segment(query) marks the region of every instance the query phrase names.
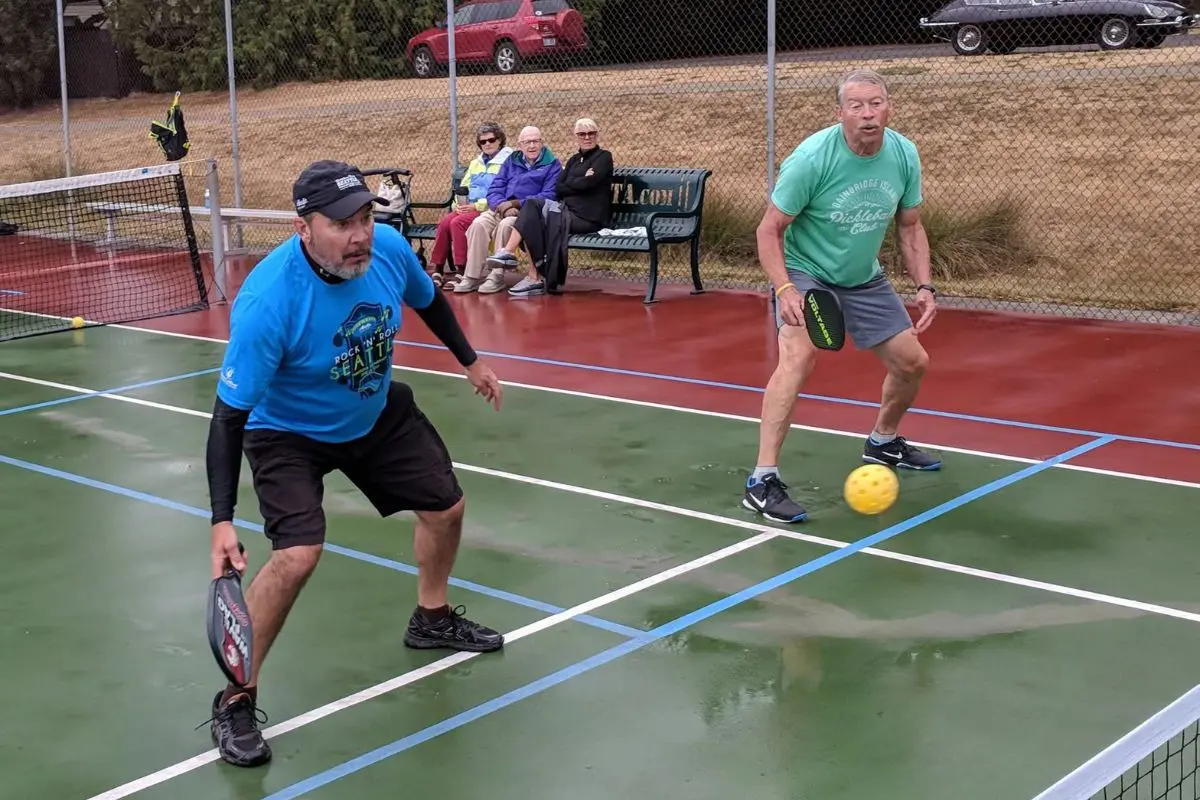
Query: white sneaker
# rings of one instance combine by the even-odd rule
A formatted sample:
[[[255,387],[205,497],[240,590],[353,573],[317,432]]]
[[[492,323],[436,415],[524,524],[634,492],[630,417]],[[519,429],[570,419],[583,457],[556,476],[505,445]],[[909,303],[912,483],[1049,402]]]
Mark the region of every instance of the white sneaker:
[[[506,289],[505,272],[503,269],[495,269],[490,272],[487,278],[479,288],[479,293],[486,294],[497,293]]]
[[[454,293],[469,293],[478,290],[483,280],[478,278],[474,278],[463,275],[453,286]]]

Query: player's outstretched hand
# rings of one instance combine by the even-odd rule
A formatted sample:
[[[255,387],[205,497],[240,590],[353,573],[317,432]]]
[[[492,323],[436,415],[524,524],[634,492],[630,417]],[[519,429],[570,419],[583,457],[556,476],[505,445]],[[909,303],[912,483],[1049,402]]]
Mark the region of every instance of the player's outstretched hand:
[[[501,406],[503,390],[500,382],[492,370],[480,360],[476,360],[471,366],[466,368],[467,378],[474,388],[476,393],[482,396],[498,410]]]
[[[937,312],[937,305],[934,295],[925,288],[917,292],[916,299],[917,309],[920,315],[914,327],[917,334],[922,333],[930,327]]]

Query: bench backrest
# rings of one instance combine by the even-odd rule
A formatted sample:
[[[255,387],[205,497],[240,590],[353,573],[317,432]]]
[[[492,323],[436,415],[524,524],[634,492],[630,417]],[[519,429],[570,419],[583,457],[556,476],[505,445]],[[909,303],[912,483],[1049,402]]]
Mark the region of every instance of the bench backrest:
[[[615,220],[630,219],[661,211],[680,212],[693,212],[698,219],[702,213],[705,184],[712,171],[704,169],[630,167],[614,168],[612,203],[612,215]]]

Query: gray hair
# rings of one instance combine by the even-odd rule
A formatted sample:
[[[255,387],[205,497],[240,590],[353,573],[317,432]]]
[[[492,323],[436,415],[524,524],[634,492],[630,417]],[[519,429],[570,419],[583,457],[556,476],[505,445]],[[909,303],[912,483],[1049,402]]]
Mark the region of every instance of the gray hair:
[[[840,107],[843,100],[843,95],[845,87],[850,84],[867,84],[876,85],[882,88],[885,98],[889,96],[888,88],[886,80],[881,74],[873,70],[864,68],[855,70],[843,76],[838,84],[836,94],[837,103]]]

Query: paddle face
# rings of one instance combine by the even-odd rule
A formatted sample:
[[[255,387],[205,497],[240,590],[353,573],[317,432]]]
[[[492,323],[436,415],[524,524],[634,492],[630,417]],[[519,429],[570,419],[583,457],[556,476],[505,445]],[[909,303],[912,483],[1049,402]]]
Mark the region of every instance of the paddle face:
[[[826,350],[836,351],[842,349],[845,339],[844,321],[840,307],[832,292],[822,289],[810,289],[805,293],[803,305],[805,325],[811,340],[816,347]]]
[[[207,614],[207,634],[214,657],[228,680],[238,686],[245,686],[251,678],[252,662],[252,631],[249,612],[243,594],[240,575],[230,567],[221,577],[214,579],[210,585]]]

